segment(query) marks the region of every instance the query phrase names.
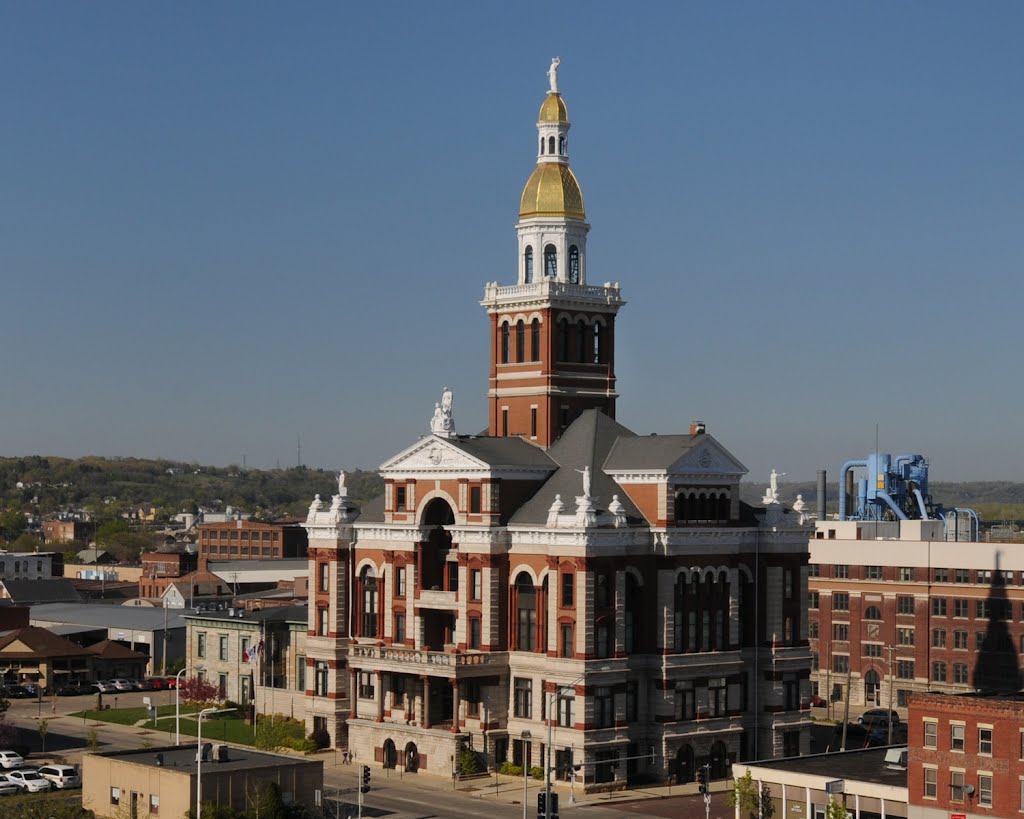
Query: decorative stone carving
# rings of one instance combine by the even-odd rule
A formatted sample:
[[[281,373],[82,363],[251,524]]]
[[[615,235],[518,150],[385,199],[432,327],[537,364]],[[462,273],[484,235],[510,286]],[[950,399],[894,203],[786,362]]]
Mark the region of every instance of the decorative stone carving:
[[[450,438],[455,437],[454,422],[452,413],[453,393],[447,386],[443,388],[441,401],[435,404],[435,409],[430,424],[431,433],[443,437]]]
[[[561,499],[560,494],[556,494],[555,499],[548,511],[547,526],[553,527],[558,525],[558,516],[564,513],[565,509],[565,505]]]
[[[625,508],[619,499],[618,495],[614,493],[612,501],[608,507],[608,512],[613,516],[615,527],[624,526],[628,523],[625,512]]]
[[[765,506],[768,506],[779,503],[778,478],[785,475],[787,473],[779,473],[773,468],[770,474],[770,480],[769,487],[767,487],[762,502]]]
[[[560,64],[560,58],[556,56],[552,59],[551,64],[548,70],[549,88],[549,93],[554,94],[559,94],[558,88],[557,71]]]

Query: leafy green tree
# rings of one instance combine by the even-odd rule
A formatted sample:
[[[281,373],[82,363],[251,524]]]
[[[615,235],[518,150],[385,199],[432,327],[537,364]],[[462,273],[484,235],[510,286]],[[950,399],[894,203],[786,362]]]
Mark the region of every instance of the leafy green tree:
[[[766,785],[761,791],[753,780],[749,769],[744,775],[734,780],[733,789],[729,793],[727,799],[728,806],[735,808],[739,807],[740,812],[756,819],[771,819],[774,812],[774,805],[771,799],[770,791]]]
[[[825,819],[848,819],[849,814],[844,804],[834,796],[831,796],[825,812]]]
[[[15,539],[25,531],[27,527],[27,520],[24,514],[18,509],[10,508],[0,513],[0,530],[2,530],[3,536],[6,540],[11,541]]]
[[[8,544],[9,550],[20,552],[32,552],[42,547],[43,545],[42,541],[26,532],[21,534],[14,540]]]

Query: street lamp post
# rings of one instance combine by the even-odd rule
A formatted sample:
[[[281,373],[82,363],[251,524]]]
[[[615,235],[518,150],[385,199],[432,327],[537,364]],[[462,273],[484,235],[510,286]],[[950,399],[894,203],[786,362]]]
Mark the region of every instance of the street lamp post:
[[[528,787],[528,781],[527,777],[528,773],[527,752],[527,743],[532,737],[530,730],[524,730],[521,735],[523,743],[522,750],[523,774],[523,819],[527,819]]]
[[[202,724],[204,717],[217,713],[222,713],[238,710],[234,708],[221,708],[211,707],[200,711],[198,719],[197,766],[196,809],[194,819],[200,819],[202,782],[201,778],[202,750]]]
[[[175,745],[180,745],[180,689],[181,675],[187,672],[187,668],[182,668],[175,676]],[[199,673],[205,669],[201,666],[193,670]]]

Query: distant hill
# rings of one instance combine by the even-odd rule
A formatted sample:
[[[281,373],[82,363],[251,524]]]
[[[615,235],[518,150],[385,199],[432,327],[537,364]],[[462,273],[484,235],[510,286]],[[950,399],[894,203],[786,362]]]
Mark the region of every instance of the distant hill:
[[[99,518],[115,518],[128,508],[148,503],[156,507],[161,518],[198,508],[221,509],[229,505],[247,512],[275,516],[304,515],[315,493],[327,499],[337,491],[337,474],[303,467],[267,470],[243,470],[237,465],[219,467],[156,459],[86,457],[78,459],[32,456],[17,458],[0,458],[0,507],[44,514],[60,510],[86,508]],[[347,485],[350,495],[358,501],[368,500],[382,491],[382,481],[376,473],[356,470],[348,474]]]

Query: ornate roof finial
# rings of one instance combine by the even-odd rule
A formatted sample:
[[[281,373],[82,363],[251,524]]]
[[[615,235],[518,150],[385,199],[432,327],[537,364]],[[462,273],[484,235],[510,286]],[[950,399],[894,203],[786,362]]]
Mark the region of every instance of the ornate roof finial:
[[[559,94],[558,86],[557,71],[560,64],[560,58],[556,56],[557,57],[552,58],[551,64],[548,70],[549,86],[549,94]]]

